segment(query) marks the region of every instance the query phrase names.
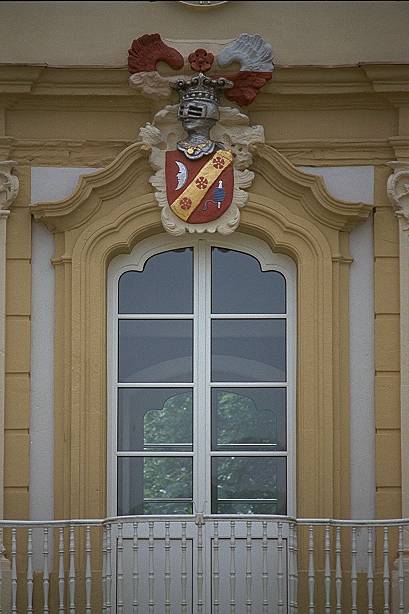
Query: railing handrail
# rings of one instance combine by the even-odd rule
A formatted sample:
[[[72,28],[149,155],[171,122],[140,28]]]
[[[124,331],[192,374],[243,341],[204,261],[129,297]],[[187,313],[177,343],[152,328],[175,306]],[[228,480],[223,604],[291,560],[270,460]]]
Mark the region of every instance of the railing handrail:
[[[228,521],[234,520],[238,522],[249,521],[254,522],[261,521],[310,526],[346,526],[357,527],[370,526],[379,527],[409,525],[409,518],[377,519],[343,519],[321,518],[298,518],[290,516],[266,515],[213,515],[199,514],[201,515],[183,515],[178,516],[158,515],[115,516],[98,519],[72,519],[50,520],[0,520],[0,528],[55,527],[84,526],[103,526],[116,523],[136,523],[149,522],[153,520],[160,522],[196,522],[199,516],[201,522]]]

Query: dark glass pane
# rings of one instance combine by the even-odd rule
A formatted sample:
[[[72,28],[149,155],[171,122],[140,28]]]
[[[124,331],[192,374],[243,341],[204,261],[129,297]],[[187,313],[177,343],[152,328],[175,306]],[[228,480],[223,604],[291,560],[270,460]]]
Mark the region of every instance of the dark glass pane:
[[[286,514],[286,459],[279,457],[213,457],[212,462],[212,513],[251,513]]]
[[[153,513],[150,510],[163,504],[165,508],[177,510],[171,513],[183,513],[182,509],[191,509],[192,503],[192,458],[178,457],[147,457],[143,458],[137,457],[119,457],[118,462],[118,515],[144,514]]]
[[[236,251],[218,248],[212,248],[212,313],[286,313],[286,284],[284,276],[276,271],[262,271],[258,260],[252,256]]]
[[[193,324],[191,320],[120,320],[119,325],[119,382],[192,382],[192,342]]]
[[[147,388],[125,389],[121,388],[118,392],[118,451],[192,451],[192,390],[188,389],[164,388],[157,389]]]
[[[281,382],[286,380],[286,321],[281,319],[263,319],[257,320],[236,319],[232,320],[212,320],[212,381],[240,382],[245,381]]]
[[[212,449],[217,450],[266,450],[279,451],[286,450],[286,388],[231,388],[227,389],[215,388],[212,391]]]
[[[192,313],[193,301],[193,253],[191,247],[162,253],[152,256],[145,264],[143,271],[129,271],[124,273],[119,280],[119,313],[125,314],[129,313],[140,314],[181,313]]]

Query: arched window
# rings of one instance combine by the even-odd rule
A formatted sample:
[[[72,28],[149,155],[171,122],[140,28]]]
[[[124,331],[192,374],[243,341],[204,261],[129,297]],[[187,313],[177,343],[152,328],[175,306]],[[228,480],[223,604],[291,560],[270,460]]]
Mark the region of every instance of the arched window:
[[[263,241],[236,233],[233,237],[175,239],[165,236],[150,238],[138,244],[129,255],[118,256],[110,264],[108,278],[108,392],[109,421],[108,472],[109,513],[121,515],[138,514],[290,514],[295,512],[295,329],[296,317],[295,264],[286,256],[274,253]]]

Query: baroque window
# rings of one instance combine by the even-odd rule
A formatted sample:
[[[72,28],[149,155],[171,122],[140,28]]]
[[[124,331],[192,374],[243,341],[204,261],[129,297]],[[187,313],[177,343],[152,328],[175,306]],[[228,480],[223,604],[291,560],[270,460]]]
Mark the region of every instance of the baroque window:
[[[140,242],[130,254],[116,257],[110,264],[108,278],[108,350],[109,440],[108,444],[109,510],[111,514],[290,514],[294,512],[295,488],[295,264],[286,256],[275,253],[262,241],[238,233],[233,237],[213,240],[205,238],[178,240],[162,236]]]

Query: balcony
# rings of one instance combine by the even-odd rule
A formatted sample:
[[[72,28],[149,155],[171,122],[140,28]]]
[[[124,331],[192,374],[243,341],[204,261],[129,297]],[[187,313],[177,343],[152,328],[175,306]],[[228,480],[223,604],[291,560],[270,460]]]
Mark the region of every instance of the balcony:
[[[408,555],[406,549],[409,519],[370,521],[300,519],[273,516],[143,516],[112,518],[102,520],[38,521],[0,521],[0,537],[5,549],[0,568],[1,613],[40,613],[197,614],[364,613],[407,614],[409,605]]]

